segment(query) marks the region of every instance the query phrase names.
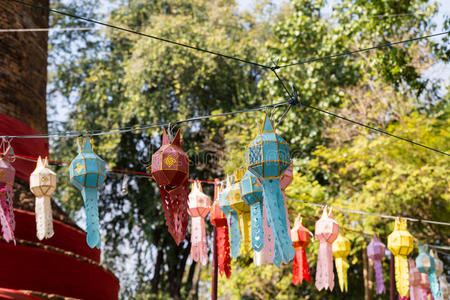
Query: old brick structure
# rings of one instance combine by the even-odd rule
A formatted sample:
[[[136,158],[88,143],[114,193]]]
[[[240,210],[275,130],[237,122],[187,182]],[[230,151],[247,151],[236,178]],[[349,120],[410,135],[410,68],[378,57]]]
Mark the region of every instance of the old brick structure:
[[[40,133],[47,133],[46,104],[47,64],[47,50],[48,36],[47,32],[12,32],[0,34],[0,112],[7,115],[20,120]],[[0,28],[47,28],[49,20],[48,12],[10,1],[0,1]],[[49,6],[49,0],[26,0],[42,6]]]

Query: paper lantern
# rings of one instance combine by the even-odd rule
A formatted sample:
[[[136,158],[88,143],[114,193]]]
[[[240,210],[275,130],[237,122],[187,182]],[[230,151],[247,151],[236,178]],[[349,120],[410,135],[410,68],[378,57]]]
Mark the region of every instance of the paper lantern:
[[[376,282],[376,294],[381,294],[385,293],[385,288],[383,275],[382,264],[382,260],[385,255],[385,245],[379,241],[377,236],[375,234],[367,248],[367,255],[372,261],[374,265],[375,274]]]
[[[289,166],[290,162],[289,149],[287,142],[278,135],[277,135],[272,121],[266,113],[265,119],[262,125],[259,129],[259,134],[250,144],[248,148],[248,170],[258,178],[262,184],[263,188],[263,196],[267,221],[271,228],[274,240],[275,249],[274,264],[278,265],[283,261],[288,262],[292,260],[295,254],[289,235],[286,220],[286,215],[285,204],[281,190],[280,183],[280,177]]]
[[[332,291],[334,287],[333,258],[332,249],[332,243],[337,239],[339,232],[339,224],[333,219],[331,207],[329,210],[325,207],[321,218],[316,222],[315,229],[315,238],[320,242],[316,271],[316,287],[319,291],[323,289],[329,289]]]
[[[432,250],[430,250],[430,254],[434,260],[435,268],[436,272],[436,276],[439,278],[443,272],[444,268],[443,262],[439,258],[436,251]]]
[[[439,279],[440,283],[440,287],[442,295],[442,299],[446,300],[450,299],[450,287],[449,283],[448,283],[445,275],[441,275]]]
[[[252,246],[256,253],[262,250],[264,245],[263,217],[263,191],[262,187],[260,183],[257,179],[251,172],[247,171],[243,177],[239,184],[241,197],[246,204],[250,207],[251,221],[251,228]]]
[[[428,300],[428,296],[430,288],[430,282],[428,277],[427,274],[423,273],[420,273],[421,277],[421,280],[419,286],[420,286],[421,294],[421,298],[424,300]]]
[[[239,226],[239,219],[237,213],[231,206],[229,199],[229,194],[232,187],[229,179],[227,176],[227,181],[226,186],[223,190],[219,195],[219,205],[225,216],[226,214],[229,233],[231,255],[233,258],[237,258],[239,254],[240,250],[240,246],[241,238]]]
[[[341,292],[346,292],[348,289],[348,284],[347,273],[349,266],[348,260],[347,258],[350,252],[351,248],[351,244],[349,240],[340,234],[339,234],[337,238],[333,243],[332,246],[333,255],[335,259],[335,263]]]
[[[408,297],[409,285],[409,272],[408,268],[407,255],[409,255],[413,249],[413,238],[411,234],[407,231],[407,225],[406,220],[398,217],[395,221],[394,230],[388,237],[388,248],[394,256],[395,268],[395,277],[397,290],[400,296],[404,297]]]
[[[416,258],[416,265],[421,273],[427,274],[429,282],[432,295],[436,299],[440,299],[441,294],[440,292],[438,278],[436,272],[435,263],[434,259],[428,252],[428,247],[419,247],[419,254]]]
[[[250,208],[241,197],[240,186],[240,178],[235,176],[235,183],[232,185],[228,196],[230,205],[236,212],[238,216],[240,230],[241,236],[241,244],[243,249],[247,254],[251,249],[251,217]]]
[[[195,181],[192,186],[192,190],[189,196],[188,205],[189,209],[188,211],[191,216],[191,250],[190,254],[193,261],[199,262],[203,265],[206,265],[208,258],[205,224],[204,219],[209,213],[211,206],[211,201],[210,197],[203,193],[201,185],[199,181]]]
[[[15,223],[13,207],[13,189],[15,174],[15,170],[11,163],[13,160],[13,156],[14,156],[12,147],[9,145],[0,157],[0,221],[2,226],[3,238],[8,242],[12,240],[15,244],[14,231],[15,227]]]
[[[35,170],[30,174],[30,189],[35,196],[35,211],[37,235],[39,240],[52,237],[54,235],[51,202],[51,196],[55,190],[57,181],[56,174],[48,168],[48,163],[47,156],[43,162],[40,156],[39,156]]]
[[[210,215],[210,220],[212,224],[216,227],[216,237],[217,253],[219,273],[220,273],[222,277],[224,273],[228,279],[231,275],[231,267],[230,248],[228,230],[227,219],[225,215],[222,211],[219,206],[219,195],[221,191],[221,187],[216,183],[215,188],[214,198],[215,196],[214,202],[211,208]]]
[[[96,247],[100,249],[101,241],[99,227],[98,202],[98,188],[104,181],[106,177],[106,164],[98,155],[93,152],[93,148],[89,138],[84,138],[81,144],[79,139],[77,140],[78,150],[78,155],[74,158],[69,167],[69,173],[72,184],[81,191],[85,206],[86,218],[87,243],[92,248]]]
[[[410,294],[410,300],[422,300],[421,297],[422,297],[420,284],[421,282],[421,274],[415,265],[414,260],[410,259],[409,262],[409,274]]]
[[[188,223],[188,207],[187,203],[188,199],[189,160],[187,154],[181,149],[181,134],[179,129],[175,137],[171,142],[164,128],[162,138],[162,146],[152,156],[151,170],[153,179],[157,182],[161,194],[162,204],[166,220],[166,224],[170,233],[178,246],[184,240]]]
[[[309,267],[307,261],[305,249],[309,244],[311,239],[309,230],[304,227],[302,223],[302,219],[299,214],[295,221],[294,226],[291,230],[291,236],[293,244],[295,250],[295,254],[293,262],[293,266],[292,283],[295,285],[301,284],[305,280],[311,282],[311,277]]]

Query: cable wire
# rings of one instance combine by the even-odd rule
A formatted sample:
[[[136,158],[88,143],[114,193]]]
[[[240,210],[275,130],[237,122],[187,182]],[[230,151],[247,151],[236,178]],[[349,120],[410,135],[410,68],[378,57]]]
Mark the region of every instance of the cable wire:
[[[262,64],[244,59],[229,55],[190,45],[178,42],[164,38],[148,34],[134,30],[122,27],[99,21],[87,18],[66,12],[35,4],[19,0],[8,0],[24,5],[45,10],[67,16],[79,19],[88,22],[127,32],[146,37],[164,42],[198,51],[241,62],[263,68],[270,69],[270,67]]]
[[[242,110],[235,111],[201,116],[193,117],[187,119],[170,122],[165,122],[134,127],[124,127],[112,129],[103,130],[83,131],[77,131],[59,132],[51,134],[43,135],[30,135],[8,136],[0,136],[0,139],[28,138],[65,138],[69,137],[90,136],[99,136],[122,133],[138,131],[158,127],[162,127],[200,120],[208,119],[226,116],[236,114],[271,109],[287,105],[290,105],[290,101],[280,102],[280,103]]]
[[[292,201],[312,206],[320,207],[324,207],[327,206],[335,210],[337,210],[345,212],[357,214],[374,216],[387,219],[394,219],[398,218],[398,216],[394,216],[369,212],[356,210],[352,209],[336,207],[323,204],[316,203],[303,201],[298,199],[295,199],[290,197],[286,197],[286,199]],[[437,221],[420,219],[407,217],[400,217],[402,218],[409,221],[413,222],[417,222],[426,223],[445,226],[450,226],[450,223]]]
[[[391,42],[378,45],[367,48],[359,49],[353,51],[349,51],[345,52],[322,57],[309,59],[300,61],[301,62],[287,64],[285,65],[277,66],[276,69],[286,68],[287,67],[305,64],[314,62],[342,57],[352,55],[358,53],[369,51],[382,48],[395,46],[396,45],[430,38],[442,35],[449,34],[450,31],[443,32],[422,36],[405,40],[395,42]]]

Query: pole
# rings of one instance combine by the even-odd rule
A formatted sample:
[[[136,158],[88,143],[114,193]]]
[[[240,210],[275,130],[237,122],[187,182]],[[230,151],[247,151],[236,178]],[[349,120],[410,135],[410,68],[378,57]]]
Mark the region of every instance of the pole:
[[[216,228],[217,227],[213,226],[213,252],[212,269],[211,290],[211,299],[213,300],[217,300],[217,295],[218,275],[218,267],[217,246],[217,233]],[[214,193],[214,201],[217,201],[218,197],[219,189],[219,184],[220,180],[216,178],[215,180]]]

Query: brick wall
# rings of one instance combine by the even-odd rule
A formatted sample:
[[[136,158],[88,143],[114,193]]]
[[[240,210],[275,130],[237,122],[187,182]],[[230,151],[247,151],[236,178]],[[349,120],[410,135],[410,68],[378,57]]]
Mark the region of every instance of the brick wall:
[[[0,112],[20,120],[40,133],[47,133],[46,99],[47,67],[47,50],[48,32],[14,32],[12,33],[0,33]],[[0,28],[48,28],[48,12],[44,10],[25,6],[11,1],[0,1]],[[26,0],[42,6],[49,6],[49,0]]]

